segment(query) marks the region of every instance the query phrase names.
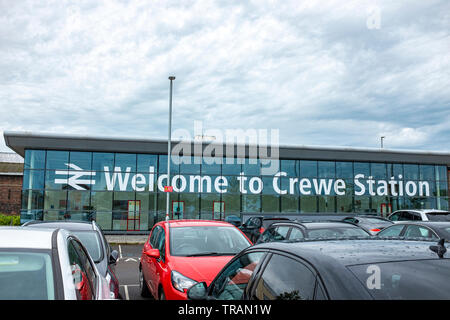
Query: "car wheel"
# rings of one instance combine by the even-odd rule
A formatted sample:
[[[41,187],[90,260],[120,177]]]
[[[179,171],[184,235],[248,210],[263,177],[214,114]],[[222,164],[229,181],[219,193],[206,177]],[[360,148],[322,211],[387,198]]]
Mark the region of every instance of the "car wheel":
[[[166,298],[163,288],[161,287],[159,295],[159,300],[166,300]]]
[[[140,293],[142,297],[150,297],[151,295],[144,277],[142,270],[142,268],[139,268],[139,279]]]

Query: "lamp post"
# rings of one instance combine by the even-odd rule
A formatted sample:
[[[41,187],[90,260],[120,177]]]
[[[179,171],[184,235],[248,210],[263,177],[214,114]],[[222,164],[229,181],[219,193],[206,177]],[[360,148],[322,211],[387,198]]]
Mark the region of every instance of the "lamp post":
[[[385,137],[386,136],[381,136],[381,148],[383,148],[383,140]]]
[[[172,98],[173,84],[173,80],[175,80],[175,76],[169,76],[170,83],[170,87],[169,108],[169,118],[168,139],[168,152],[167,173],[167,185],[169,186],[171,185],[170,178],[170,173],[171,151],[171,137],[172,115]],[[169,219],[169,209],[170,195],[170,191],[166,190],[167,195],[166,200],[166,215],[165,220],[168,221]]]

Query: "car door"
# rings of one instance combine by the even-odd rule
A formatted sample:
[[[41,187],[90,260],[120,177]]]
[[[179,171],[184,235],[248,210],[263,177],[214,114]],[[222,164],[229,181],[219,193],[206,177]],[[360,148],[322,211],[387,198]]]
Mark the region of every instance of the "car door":
[[[94,300],[96,296],[97,284],[97,276],[94,270],[95,270],[88,257],[88,255],[83,249],[79,242],[72,238],[68,238],[68,246],[69,262],[71,267],[73,279],[77,297],[80,300]]]
[[[384,229],[377,234],[377,237],[397,237],[401,236],[405,226],[404,224],[397,224],[392,226],[391,226]]]
[[[208,289],[208,299],[217,300],[244,300],[244,294],[254,274],[257,272],[258,268],[263,261],[266,252],[262,251],[251,251],[240,255],[232,259],[213,281]]]
[[[154,284],[155,280],[156,268],[155,262],[156,264],[156,259],[150,257],[144,254],[141,259],[142,269],[143,274],[148,286],[152,293],[156,292],[152,289],[156,286]],[[158,248],[156,246],[157,242],[162,230],[161,226],[155,226],[152,231],[149,239],[144,246],[144,250],[154,249]]]
[[[313,269],[297,259],[283,254],[274,253],[268,260],[260,274],[255,281],[250,296],[252,300],[313,300],[315,295],[317,276]]]
[[[160,253],[160,259],[154,259],[154,276],[153,289],[156,297],[157,297],[159,285],[161,283],[164,276],[167,271],[166,258],[166,230],[161,226],[161,231],[157,239],[157,243],[155,243],[156,249],[158,249]]]

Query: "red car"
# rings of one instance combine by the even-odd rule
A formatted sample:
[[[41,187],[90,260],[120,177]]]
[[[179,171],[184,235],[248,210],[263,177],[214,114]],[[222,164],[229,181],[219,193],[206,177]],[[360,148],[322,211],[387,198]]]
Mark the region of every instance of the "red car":
[[[148,239],[143,248],[139,269],[139,275],[141,295],[145,297],[151,297],[161,300],[187,300],[186,290],[198,282],[205,282],[209,285],[221,269],[238,253],[252,244],[248,238],[237,228],[232,224],[221,221],[193,220],[173,220],[167,222],[162,220],[154,226]]]

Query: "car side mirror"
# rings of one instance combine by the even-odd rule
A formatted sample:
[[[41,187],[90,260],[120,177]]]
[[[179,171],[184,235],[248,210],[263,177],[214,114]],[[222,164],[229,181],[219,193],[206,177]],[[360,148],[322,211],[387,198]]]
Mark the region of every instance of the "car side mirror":
[[[144,251],[144,254],[151,258],[159,259],[160,257],[160,253],[158,249],[151,249]]]
[[[199,282],[194,285],[187,290],[187,295],[188,299],[193,300],[204,300],[206,299],[207,291],[207,287],[206,282]]]
[[[113,250],[110,255],[109,260],[109,264],[116,264],[117,261],[119,257],[119,254],[117,250]]]

